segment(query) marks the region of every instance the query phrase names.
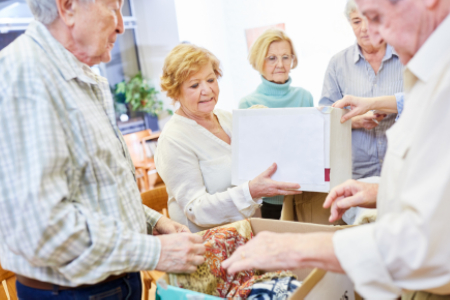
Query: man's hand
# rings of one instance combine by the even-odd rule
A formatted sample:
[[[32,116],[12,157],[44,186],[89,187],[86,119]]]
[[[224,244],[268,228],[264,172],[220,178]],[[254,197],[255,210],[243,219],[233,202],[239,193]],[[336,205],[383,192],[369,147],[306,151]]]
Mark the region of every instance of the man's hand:
[[[333,233],[290,234],[292,233],[278,234],[267,232],[261,232],[246,244],[238,248],[233,255],[222,263],[222,267],[228,270],[229,275],[240,271],[254,269],[269,271],[284,270],[292,270],[302,268],[319,268],[335,272],[344,272],[334,252],[332,239]]]
[[[332,107],[343,108],[349,106],[351,110],[347,113],[341,118],[341,123],[343,123],[354,117],[367,113],[371,109],[371,104],[372,102],[370,98],[357,97],[349,95],[345,95],[344,98],[333,103]]]
[[[358,206],[368,208],[376,208],[376,202],[378,190],[378,184],[364,183],[353,180],[349,180],[344,183],[332,189],[325,200],[323,207],[327,208],[331,207],[331,214],[329,220],[330,223],[340,219],[345,212],[349,208]]]
[[[190,231],[187,226],[183,225],[171,220],[168,218],[164,216],[162,216],[158,221],[153,229],[153,235],[167,234],[176,233],[180,233],[185,232],[190,233]]]
[[[156,236],[160,239],[161,245],[161,254],[155,270],[166,272],[175,273],[192,273],[197,270],[197,266],[202,264],[204,261],[205,246],[203,244],[203,237],[189,233],[181,233],[179,234],[173,234]]]
[[[380,121],[383,120],[386,115],[376,115],[372,112],[368,112],[363,115],[354,117],[351,119],[352,123],[352,128],[354,129],[358,129],[363,128],[369,130],[370,130],[378,126]],[[344,118],[345,114],[344,116],[341,118]]]

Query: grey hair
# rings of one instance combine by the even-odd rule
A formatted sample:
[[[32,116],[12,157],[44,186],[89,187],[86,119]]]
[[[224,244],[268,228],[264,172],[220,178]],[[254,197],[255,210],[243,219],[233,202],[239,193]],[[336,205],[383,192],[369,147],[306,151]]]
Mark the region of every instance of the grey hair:
[[[345,7],[345,15],[347,18],[349,22],[350,20],[350,16],[353,12],[358,11],[358,7],[355,1],[356,0],[348,0]]]
[[[56,3],[56,0],[27,0],[27,3],[30,9],[36,20],[40,21],[42,23],[47,25],[52,23],[53,21],[57,19],[58,15],[58,11]],[[95,0],[80,0],[86,2],[95,2]]]
[[[354,12],[359,10],[359,9],[355,1],[356,0],[348,0],[345,7],[345,15],[350,22],[350,14]],[[396,4],[401,0],[389,0],[392,4]]]

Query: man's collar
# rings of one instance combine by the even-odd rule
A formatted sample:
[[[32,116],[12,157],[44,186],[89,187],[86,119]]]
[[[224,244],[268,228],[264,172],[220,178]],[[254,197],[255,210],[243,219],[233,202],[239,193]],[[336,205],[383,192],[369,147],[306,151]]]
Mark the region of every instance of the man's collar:
[[[450,52],[450,15],[448,15],[444,21],[439,25],[409,62],[406,67],[407,69],[423,82],[427,82],[434,73],[444,59],[447,58]]]
[[[391,59],[393,55],[397,56],[398,58],[398,55],[393,48],[393,47],[388,44],[386,44],[386,51],[382,61],[385,61]],[[362,52],[358,43],[355,43],[354,50],[353,60],[355,64],[360,60],[358,59],[364,58]]]
[[[50,59],[60,71],[63,77],[67,81],[76,78],[91,84],[96,84],[96,81],[88,76],[83,69],[83,63],[82,63],[58,41],[54,38],[46,27],[41,23],[37,21],[32,21],[28,27],[25,34],[29,36],[41,46],[48,55]]]

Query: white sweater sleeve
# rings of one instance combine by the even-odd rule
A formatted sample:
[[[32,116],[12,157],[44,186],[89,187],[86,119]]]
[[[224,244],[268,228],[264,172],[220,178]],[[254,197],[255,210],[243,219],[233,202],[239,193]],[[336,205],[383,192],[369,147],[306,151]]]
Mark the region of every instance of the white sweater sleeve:
[[[155,160],[157,171],[165,183],[168,190],[173,196],[189,220],[198,226],[205,227],[210,227],[222,224],[236,221],[251,217],[260,205],[262,201],[261,199],[253,200],[250,193],[248,183],[233,187],[229,187],[226,191],[213,194],[209,194],[206,189],[200,167],[198,158],[195,153],[180,143],[167,136],[158,143],[157,154]]]

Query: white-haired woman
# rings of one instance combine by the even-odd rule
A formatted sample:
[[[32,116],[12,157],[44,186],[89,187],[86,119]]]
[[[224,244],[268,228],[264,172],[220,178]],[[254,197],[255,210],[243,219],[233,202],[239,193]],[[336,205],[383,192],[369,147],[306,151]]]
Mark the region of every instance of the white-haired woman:
[[[357,40],[355,44],[336,54],[331,60],[325,75],[321,100],[318,104],[330,106],[344,97],[362,97],[369,98],[387,96],[402,102],[403,91],[402,65],[397,54],[392,47],[384,42],[380,44],[372,44],[369,35],[366,18],[362,16],[354,0],[349,0],[346,5],[345,13]],[[371,112],[351,118],[352,124],[353,179],[358,179],[380,175],[381,169],[387,146],[387,141],[385,133],[395,122],[396,114],[391,114],[383,119],[384,115],[375,115]]]
[[[299,107],[313,107],[313,98],[310,92],[300,87],[291,86],[292,80],[289,75],[291,70],[295,68],[298,63],[296,53],[292,42],[285,32],[279,29],[272,28],[267,30],[256,40],[251,49],[249,55],[249,61],[253,68],[260,73],[262,82],[254,92],[241,99],[238,107],[242,109],[248,108],[254,105],[263,105],[270,108]],[[263,205],[261,211],[263,218],[280,219],[284,196],[274,196],[276,197],[263,198]]]

